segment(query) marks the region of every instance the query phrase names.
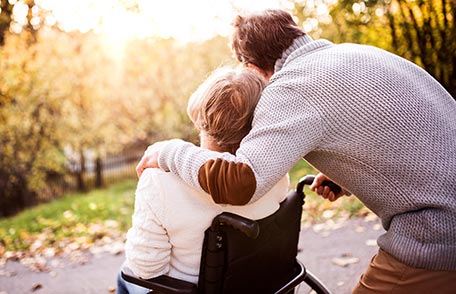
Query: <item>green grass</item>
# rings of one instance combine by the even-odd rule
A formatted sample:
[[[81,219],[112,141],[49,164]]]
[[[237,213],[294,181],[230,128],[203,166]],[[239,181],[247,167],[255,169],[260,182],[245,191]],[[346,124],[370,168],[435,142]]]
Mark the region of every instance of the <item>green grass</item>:
[[[17,215],[0,221],[0,244],[4,246],[4,250],[23,250],[28,249],[37,238],[38,234],[45,234],[45,242],[51,245],[65,238],[75,238],[81,236],[89,236],[93,242],[104,234],[103,230],[91,230],[90,224],[100,224],[104,226],[107,220],[112,222],[107,223],[114,226],[119,230],[126,231],[131,224],[131,215],[133,211],[134,201],[134,192],[136,185],[136,181],[132,180],[128,180],[112,185],[105,189],[99,189],[86,193],[72,194],[56,200],[28,209]],[[0,247],[0,257],[2,252]]]
[[[290,186],[294,188],[300,179],[305,176],[311,174],[315,175],[319,172],[311,166],[305,161],[304,160],[300,160],[290,171],[289,173],[290,177]]]
[[[94,243],[106,236],[113,238],[119,238],[121,232],[126,232],[131,225],[131,217],[134,205],[134,193],[136,185],[136,179],[122,181],[104,189],[99,189],[86,193],[72,194],[45,204],[26,210],[15,216],[0,221],[0,257],[7,251],[33,251],[38,241],[42,243],[40,248],[53,247],[62,251],[67,244],[74,241],[89,243]],[[360,201],[353,197],[344,197],[333,203],[325,200],[306,188],[306,201],[303,214],[303,221],[314,223],[328,220],[328,215],[332,218],[347,217],[365,214],[366,210]],[[314,174],[318,172],[304,161],[300,161],[290,172],[291,189],[295,187],[300,178],[308,174]],[[331,211],[325,216],[324,212]]]

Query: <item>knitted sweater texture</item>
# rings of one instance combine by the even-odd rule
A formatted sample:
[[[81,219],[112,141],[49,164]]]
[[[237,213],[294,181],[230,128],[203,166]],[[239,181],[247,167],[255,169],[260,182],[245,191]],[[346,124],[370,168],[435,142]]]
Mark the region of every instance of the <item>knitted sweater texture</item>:
[[[421,68],[402,58],[375,47],[352,44],[334,44],[325,40],[313,40],[306,35],[297,39],[276,63],[275,72],[263,93],[255,112],[252,131],[244,139],[235,156],[206,151],[179,140],[170,140],[159,153],[159,164],[162,169],[170,170],[195,187],[199,187],[198,171],[205,162],[215,158],[246,163],[253,170],[256,180],[256,191],[251,201],[255,201],[271,188],[301,157],[359,198],[363,203],[380,217],[387,232],[378,239],[379,247],[410,266],[438,270],[456,270],[456,102],[440,84]]]

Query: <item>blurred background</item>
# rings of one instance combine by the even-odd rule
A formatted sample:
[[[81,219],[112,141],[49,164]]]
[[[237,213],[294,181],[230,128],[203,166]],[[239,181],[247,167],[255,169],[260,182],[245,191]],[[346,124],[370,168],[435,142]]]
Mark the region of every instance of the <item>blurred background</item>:
[[[28,207],[55,199],[72,192],[104,187],[128,178],[135,179],[134,167],[147,146],[155,141],[177,137],[197,143],[197,135],[186,113],[186,106],[189,96],[211,71],[220,66],[235,63],[228,45],[230,22],[237,13],[274,7],[290,11],[299,25],[314,38],[325,38],[335,43],[350,42],[374,45],[395,53],[416,63],[430,73],[455,97],[456,93],[456,0],[327,0],[277,1],[143,0],[0,0],[0,218],[12,215]]]

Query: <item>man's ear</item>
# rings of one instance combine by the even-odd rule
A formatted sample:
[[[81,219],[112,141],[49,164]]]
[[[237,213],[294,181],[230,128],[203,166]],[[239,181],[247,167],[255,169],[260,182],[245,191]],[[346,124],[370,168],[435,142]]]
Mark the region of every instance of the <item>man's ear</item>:
[[[269,82],[269,80],[273,73],[263,69],[252,63],[246,63],[245,66],[250,69],[253,70],[254,70],[260,74],[260,75],[264,77],[267,82]]]
[[[244,65],[248,68],[256,71],[263,76],[264,76],[264,70],[252,63],[249,63],[249,62]]]

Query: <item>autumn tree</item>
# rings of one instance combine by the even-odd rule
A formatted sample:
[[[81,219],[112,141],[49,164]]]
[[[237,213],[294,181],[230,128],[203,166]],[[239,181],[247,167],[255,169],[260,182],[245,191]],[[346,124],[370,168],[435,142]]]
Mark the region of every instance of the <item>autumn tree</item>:
[[[455,99],[456,97],[456,1],[452,0],[406,1],[400,1],[396,0],[387,4],[386,1],[379,1],[375,7],[384,11],[387,19],[392,40],[391,42],[393,50],[400,55],[408,59],[413,61],[423,67],[432,75],[443,84]]]
[[[113,79],[119,87],[116,92],[117,101],[114,107],[123,131],[119,135],[118,139],[126,144],[139,141],[149,144],[155,141],[177,137],[194,141],[196,137],[193,126],[188,117],[186,110],[188,99],[192,93],[210,72],[216,68],[232,61],[227,38],[215,37],[214,39],[198,43],[180,44],[172,40],[153,39],[143,40],[135,40],[128,44],[121,67],[121,71],[114,75]]]
[[[337,43],[342,42],[352,42],[373,45],[393,52],[421,66],[438,80],[452,95],[456,98],[456,40],[456,0],[419,0],[415,1],[403,0],[341,0],[337,1],[329,0],[317,0],[308,2],[295,2],[293,11],[299,22],[309,33],[318,37],[327,38]]]
[[[116,122],[110,107],[112,103],[110,99],[115,92],[110,86],[111,61],[104,55],[97,38],[89,35],[63,33],[57,30],[48,30],[40,34],[37,42],[30,44],[24,34],[10,36],[0,51],[0,94],[0,117],[1,121],[0,130],[0,171],[1,175],[0,188],[2,192],[0,200],[3,213],[11,213],[18,209],[29,206],[50,193],[52,178],[65,178],[70,157],[64,150],[80,154],[78,165],[84,167],[84,151],[91,150],[98,156],[116,148],[122,143],[115,138],[118,131]],[[80,188],[84,188],[84,172],[83,168],[77,172]]]
[[[40,11],[36,5],[34,0],[24,0],[20,1],[14,0],[0,0],[0,46],[4,45],[6,34],[10,31],[17,33],[25,31],[32,37],[36,37],[36,31],[47,13],[46,11]],[[35,10],[31,9],[36,6]]]
[[[176,137],[196,141],[197,136],[186,112],[186,107],[189,96],[213,69],[232,60],[225,38],[220,37],[201,43],[180,44],[172,40],[152,39],[138,39],[125,44],[106,44],[103,36],[91,33],[67,33],[48,28],[38,33],[36,42],[30,43],[25,35],[11,35],[0,50],[0,121],[0,158],[1,188],[0,205],[4,210],[3,214],[31,205],[44,196],[53,193],[49,190],[53,178],[68,179],[68,166],[77,167],[72,169],[78,179],[80,189],[85,187],[85,167],[88,162],[87,154],[92,154],[91,162],[102,162],[106,157],[121,151],[124,147],[141,142],[146,145],[155,141]]]
[[[12,6],[8,1],[4,0],[1,0],[0,3],[0,46],[4,45],[4,40],[5,34],[9,29],[11,21],[13,4]]]
[[[0,89],[1,93],[0,108],[0,205],[1,209],[0,214],[8,214],[35,203],[37,196],[36,191],[46,191],[46,180],[54,175],[61,172],[65,160],[60,151],[62,147],[60,138],[62,137],[61,126],[65,108],[65,100],[62,92],[56,91],[50,81],[58,78],[58,73],[48,62],[47,58],[40,53],[41,48],[37,46],[28,46],[26,38],[16,36],[8,39],[7,44],[0,49]]]
[[[108,153],[118,150],[121,143],[116,138],[119,131],[118,124],[113,115],[112,108],[116,91],[112,83],[115,69],[113,60],[105,51],[99,36],[91,33],[82,34],[75,32],[69,33],[55,32],[60,40],[59,45],[63,47],[65,52],[60,58],[62,62],[59,70],[64,78],[61,82],[65,87],[67,94],[65,99],[70,101],[68,115],[65,119],[65,124],[69,136],[64,139],[64,144],[71,153],[76,154],[77,163],[73,166],[79,167],[74,171],[77,178],[78,190],[85,190],[86,155],[89,150],[94,157],[91,161],[100,163],[102,158]],[[99,187],[102,183],[102,176],[98,173],[97,183]],[[51,37],[47,42],[53,42]]]

